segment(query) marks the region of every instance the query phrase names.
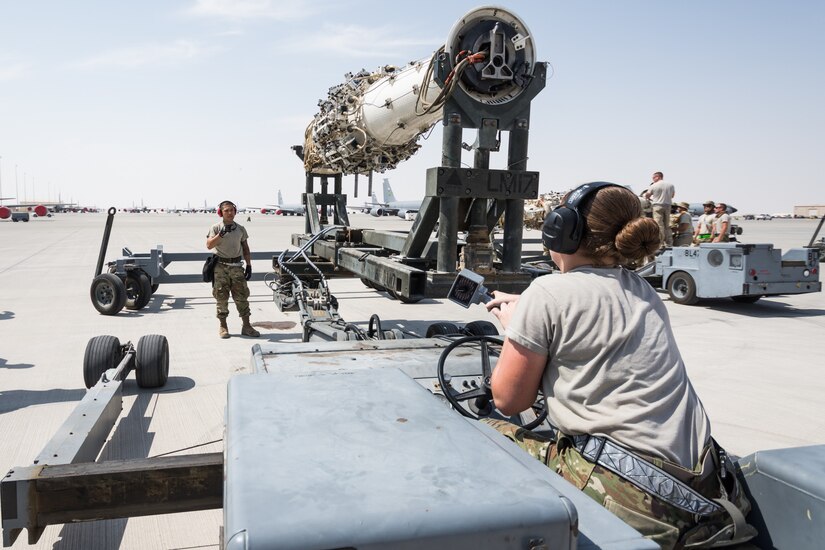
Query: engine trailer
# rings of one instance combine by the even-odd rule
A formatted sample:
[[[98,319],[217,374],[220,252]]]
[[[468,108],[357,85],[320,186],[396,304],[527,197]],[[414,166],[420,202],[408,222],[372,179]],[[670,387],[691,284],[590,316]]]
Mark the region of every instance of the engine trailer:
[[[678,304],[692,305],[705,298],[729,298],[742,303],[754,303],[764,296],[771,296],[817,292],[821,291],[819,272],[819,250],[815,248],[792,248],[785,253],[769,244],[711,243],[692,247],[675,247],[667,249],[652,262],[636,271],[657,288],[666,289],[671,299]]]

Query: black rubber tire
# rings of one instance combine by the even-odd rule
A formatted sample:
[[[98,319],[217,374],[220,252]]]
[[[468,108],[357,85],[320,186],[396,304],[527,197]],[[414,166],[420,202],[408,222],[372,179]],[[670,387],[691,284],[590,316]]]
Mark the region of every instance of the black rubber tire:
[[[678,304],[687,305],[692,305],[698,302],[696,294],[696,288],[695,281],[687,272],[679,271],[672,274],[668,280],[667,290],[671,299]]]
[[[369,279],[365,278],[360,278],[360,281],[368,288],[374,289],[375,288],[373,284]]]
[[[385,289],[388,294],[394,299],[406,304],[413,304],[418,302],[422,299],[420,298],[405,297],[395,291],[389,289]]]
[[[91,338],[87,344],[84,356],[83,365],[83,375],[86,388],[90,388],[96,384],[100,379],[102,374],[107,370],[116,367],[122,359],[122,352],[120,343],[117,337],[106,335],[102,335]]]
[[[738,296],[733,296],[731,297],[734,302],[751,304],[756,302],[763,296],[743,295]]]
[[[159,284],[157,283],[152,283],[151,286],[151,293],[154,294],[157,290],[159,288]]]
[[[447,322],[437,322],[439,323],[434,323],[428,326],[426,333],[426,338],[430,338],[435,336],[448,335],[454,335],[461,334],[461,331],[456,324]]]
[[[467,335],[484,336],[492,336],[499,335],[499,332],[497,328],[492,322],[479,320],[465,324],[464,331]]]
[[[115,315],[122,310],[126,302],[127,297],[125,284],[117,275],[109,273],[105,273],[95,277],[90,288],[90,296],[93,305],[98,312],[104,315]]]
[[[152,334],[143,336],[139,339],[136,349],[135,374],[138,385],[142,388],[154,388],[164,386],[168,378],[169,364],[169,352],[167,338],[162,335]]]
[[[138,310],[142,309],[149,303],[152,294],[151,287],[151,283],[147,274],[140,270],[135,270],[127,273],[125,284],[127,298],[125,304],[126,309],[133,310]]]

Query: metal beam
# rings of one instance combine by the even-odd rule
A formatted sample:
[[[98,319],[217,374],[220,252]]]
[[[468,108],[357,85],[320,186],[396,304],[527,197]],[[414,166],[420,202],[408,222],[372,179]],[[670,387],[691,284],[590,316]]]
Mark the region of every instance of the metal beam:
[[[426,196],[464,198],[513,199],[534,199],[538,198],[539,182],[539,172],[520,170],[472,169],[460,167],[441,166],[428,169],[426,179]],[[519,134],[517,152],[526,147],[526,133]],[[522,160],[519,165],[525,164]]]
[[[184,456],[108,461],[52,466],[30,466],[11,470],[1,482],[4,546],[11,546],[23,527],[28,529],[30,545],[36,543],[45,526],[80,521],[112,519],[222,508],[223,495],[223,453],[210,453]],[[23,500],[25,506],[10,506]]]

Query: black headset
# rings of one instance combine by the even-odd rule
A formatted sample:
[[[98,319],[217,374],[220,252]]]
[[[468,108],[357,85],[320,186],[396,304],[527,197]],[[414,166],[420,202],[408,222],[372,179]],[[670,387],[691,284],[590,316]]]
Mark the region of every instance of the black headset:
[[[612,186],[617,187],[623,187],[609,182],[590,182],[580,186],[570,192],[563,203],[546,216],[542,229],[542,241],[544,246],[555,253],[572,254],[578,250],[583,236],[585,222],[579,211],[585,200],[599,189]]]

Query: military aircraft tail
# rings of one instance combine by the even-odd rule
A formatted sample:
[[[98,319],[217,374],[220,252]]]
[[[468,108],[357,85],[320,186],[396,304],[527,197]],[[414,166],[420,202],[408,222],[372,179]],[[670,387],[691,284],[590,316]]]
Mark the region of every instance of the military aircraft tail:
[[[383,186],[384,202],[388,203],[397,202],[393,192],[388,178],[383,178]]]

